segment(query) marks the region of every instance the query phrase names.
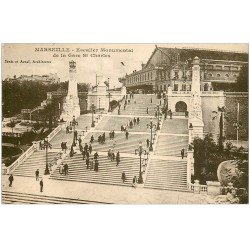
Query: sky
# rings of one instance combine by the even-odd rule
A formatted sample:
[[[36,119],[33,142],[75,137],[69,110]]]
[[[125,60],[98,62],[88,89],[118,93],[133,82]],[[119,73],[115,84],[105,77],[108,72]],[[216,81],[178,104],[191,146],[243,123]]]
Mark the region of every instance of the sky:
[[[66,81],[69,77],[69,60],[76,60],[77,76],[78,82],[90,83],[95,86],[96,74],[101,77],[98,78],[98,82],[107,80],[109,78],[111,87],[120,85],[117,78],[123,76],[127,73],[130,73],[134,70],[141,70],[141,63],[146,63],[151,55],[155,48],[155,44],[4,44],[2,47],[2,78],[24,75],[39,75],[51,73],[56,73],[60,77],[61,81]],[[176,48],[186,47],[212,49],[248,52],[248,44],[157,44],[158,46],[165,47],[178,47]],[[68,52],[39,51],[35,51],[35,48],[67,48]],[[117,52],[101,52],[101,48],[110,49],[118,49],[127,50],[129,51]],[[33,60],[48,61],[52,63],[34,63]],[[91,57],[91,54],[100,55],[106,55],[111,57]],[[98,49],[98,52],[84,51],[78,51],[78,49],[83,50],[90,49],[91,51]],[[26,61],[29,60],[28,64],[21,61]]]

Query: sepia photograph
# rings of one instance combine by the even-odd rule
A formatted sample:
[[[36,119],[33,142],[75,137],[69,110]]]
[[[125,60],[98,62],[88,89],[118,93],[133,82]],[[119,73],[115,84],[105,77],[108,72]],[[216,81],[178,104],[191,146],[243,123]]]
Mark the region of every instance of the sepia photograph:
[[[125,44],[54,44],[4,43],[2,47],[2,178],[1,203],[6,204],[178,204],[248,204],[249,191],[248,146],[248,66],[249,44],[180,44]]]

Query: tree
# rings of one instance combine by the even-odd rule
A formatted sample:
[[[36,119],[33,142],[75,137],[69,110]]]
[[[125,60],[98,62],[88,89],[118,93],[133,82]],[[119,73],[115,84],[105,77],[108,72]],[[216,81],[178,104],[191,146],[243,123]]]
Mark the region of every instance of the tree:
[[[248,68],[247,66],[243,66],[240,71],[239,76],[237,78],[236,87],[235,85],[235,90],[239,92],[248,92]]]

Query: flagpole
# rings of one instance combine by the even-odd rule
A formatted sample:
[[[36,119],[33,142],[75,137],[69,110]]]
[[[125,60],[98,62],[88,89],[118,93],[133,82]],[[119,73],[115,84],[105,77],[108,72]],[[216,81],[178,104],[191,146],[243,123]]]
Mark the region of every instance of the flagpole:
[[[237,147],[238,147],[239,133],[239,107],[240,109],[239,104],[238,102],[237,109]]]

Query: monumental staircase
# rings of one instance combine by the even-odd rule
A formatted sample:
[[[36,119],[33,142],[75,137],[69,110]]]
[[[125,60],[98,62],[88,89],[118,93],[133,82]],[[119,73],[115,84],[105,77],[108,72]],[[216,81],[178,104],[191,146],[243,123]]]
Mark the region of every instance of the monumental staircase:
[[[125,100],[122,101],[120,111],[121,111],[120,114],[123,115],[147,115],[154,116],[155,112],[155,108],[160,102],[155,95],[152,94],[148,95],[140,94],[136,94],[135,93],[134,98],[129,99],[128,97],[127,101],[130,100],[130,101],[131,102],[126,105],[126,109],[124,111],[124,106]],[[113,113],[117,114],[117,110],[116,108],[113,112]],[[146,111],[146,110],[148,106],[148,115]],[[152,104],[151,101],[151,97],[152,99]],[[163,102],[162,100],[162,104],[163,106]]]
[[[185,191],[187,188],[187,176],[186,169],[187,165],[186,161],[182,161],[157,159],[152,159],[150,163],[149,169],[147,175],[147,177],[144,188],[161,189],[163,189],[181,191]]]
[[[41,176],[44,174],[46,162],[46,155],[45,150],[41,150],[36,152],[35,152],[28,158],[19,166],[14,170],[13,175],[15,176],[19,176],[34,177],[35,179],[35,172],[38,168],[39,170],[39,175]],[[52,162],[58,155],[58,153],[56,152],[52,152],[48,151],[48,163]]]
[[[121,153],[120,158],[121,160],[118,166],[116,166],[116,161],[111,161],[107,156],[101,155],[99,157],[99,167],[98,172],[95,172],[94,169],[87,169],[86,166],[85,160],[83,160],[81,154],[77,154],[72,157],[68,157],[63,161],[69,165],[68,175],[60,174],[58,168],[53,172],[50,178],[52,179],[61,180],[73,181],[84,182],[105,184],[114,185],[131,186],[133,177],[138,175],[139,170],[138,166],[138,162],[139,162],[138,158],[123,157]],[[126,180],[124,184],[121,178],[122,174],[123,170],[126,175]]]

